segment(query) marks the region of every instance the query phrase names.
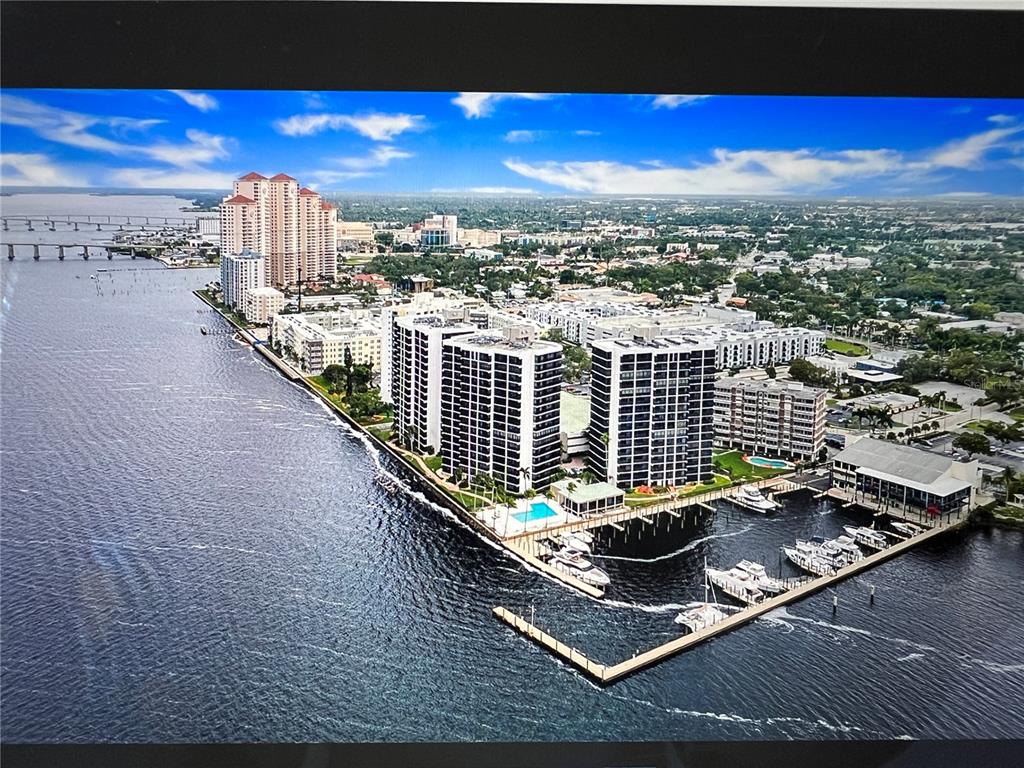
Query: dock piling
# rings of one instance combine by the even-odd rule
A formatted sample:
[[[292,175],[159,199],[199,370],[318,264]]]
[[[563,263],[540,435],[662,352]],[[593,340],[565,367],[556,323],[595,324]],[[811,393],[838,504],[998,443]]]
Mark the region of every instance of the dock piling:
[[[833,615],[837,614],[838,602],[838,595],[834,593],[833,597],[832,610]]]
[[[875,594],[875,585],[871,585],[870,590],[870,594],[869,601],[872,606],[874,604]]]

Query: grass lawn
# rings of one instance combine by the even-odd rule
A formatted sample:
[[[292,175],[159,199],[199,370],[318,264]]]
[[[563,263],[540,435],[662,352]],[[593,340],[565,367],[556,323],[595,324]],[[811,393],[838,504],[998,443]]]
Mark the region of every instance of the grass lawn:
[[[962,411],[962,407],[957,402],[953,401],[948,401],[943,404],[943,410],[947,412],[957,412]]]
[[[1011,522],[1019,524],[1024,524],[1024,509],[1007,505],[1003,505],[992,511],[993,517],[997,520],[1003,522]]]
[[[863,356],[868,354],[869,350],[865,345],[852,342],[848,342],[837,339],[828,338],[825,343],[826,349],[848,356]]]
[[[377,427],[368,427],[368,431],[381,440],[387,442],[390,438],[392,433],[391,429],[384,427],[385,428]]]
[[[744,461],[742,452],[737,451],[730,451],[713,456],[713,462],[715,467],[725,474],[729,475],[733,480],[768,478],[791,471],[786,469],[776,469],[756,467]]]
[[[1024,421],[1024,407],[1019,407],[1009,412],[1009,415],[1016,421]]]
[[[427,456],[423,458],[424,463],[435,473],[441,469],[443,461],[442,456]]]

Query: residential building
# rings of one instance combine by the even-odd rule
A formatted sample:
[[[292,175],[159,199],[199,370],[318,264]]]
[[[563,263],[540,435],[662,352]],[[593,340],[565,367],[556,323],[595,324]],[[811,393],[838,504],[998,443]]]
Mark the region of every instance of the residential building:
[[[981,471],[977,460],[963,462],[911,446],[893,443],[868,437],[861,437],[834,456],[831,471],[831,488],[845,493],[852,500],[870,502],[881,509],[897,511],[904,514],[937,515],[959,515],[973,508],[977,491],[981,483]]]
[[[246,288],[243,293],[243,311],[246,318],[250,323],[261,325],[268,325],[274,316],[283,310],[287,302],[285,295],[280,291],[272,287],[267,286],[259,288]]]
[[[456,309],[448,314],[399,317],[393,321],[390,351],[390,394],[394,407],[394,431],[402,443],[419,453],[433,455],[441,446],[442,346],[445,339],[476,333],[478,328],[462,320],[463,314]]]
[[[277,174],[269,179],[257,173],[249,173],[234,182],[233,195],[225,198],[221,206],[221,254],[235,254],[246,248],[266,254],[267,260],[267,279],[269,284],[280,286],[294,284],[300,279],[314,279],[320,276],[332,282],[337,270],[337,210],[314,191],[301,187],[295,179],[285,174]]]
[[[297,361],[303,372],[308,375],[319,375],[329,365],[344,365],[347,349],[353,364],[370,366],[373,372],[380,370],[381,354],[381,339],[378,327],[369,321],[368,313],[364,310],[343,310],[275,315],[272,322],[272,338],[275,345],[280,347],[285,356]]]
[[[813,460],[824,445],[827,390],[804,386],[801,382],[724,378],[715,382],[714,428],[716,442],[721,445],[738,449],[753,455],[803,460]]]
[[[560,397],[560,417],[562,453],[569,457],[586,456],[588,449],[588,443],[587,434],[590,422],[590,401],[588,397],[563,390]]]
[[[693,341],[684,337],[658,337],[656,327],[639,327],[632,338],[605,339],[593,343],[591,422],[588,434],[590,467],[598,476],[619,487],[678,485],[706,480],[712,474],[712,461],[715,349],[711,344]]]
[[[233,309],[241,308],[245,291],[267,287],[266,260],[263,254],[244,247],[239,253],[222,253],[220,265],[223,303]]]
[[[546,489],[559,466],[561,457],[559,396],[562,377],[562,348],[560,344],[539,340],[535,329],[511,326],[502,332],[449,336],[442,344],[440,448],[445,470],[450,473],[458,471],[471,479],[485,472],[508,492],[521,494],[531,488]]]

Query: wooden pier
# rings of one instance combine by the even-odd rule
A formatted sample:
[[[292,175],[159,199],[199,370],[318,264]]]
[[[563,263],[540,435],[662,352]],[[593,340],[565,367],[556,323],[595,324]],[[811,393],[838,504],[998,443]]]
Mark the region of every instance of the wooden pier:
[[[577,649],[567,645],[509,610],[500,606],[493,609],[494,615],[507,624],[547,649],[560,658],[584,672],[603,685],[609,684],[758,618],[776,608],[791,603],[871,568],[880,563],[904,552],[914,546],[963,525],[965,519],[948,524],[940,524],[925,532],[873,553],[837,571],[834,575],[804,580],[782,594],[742,609],[719,622],[696,632],[686,634],[613,665],[605,665],[590,658]]]

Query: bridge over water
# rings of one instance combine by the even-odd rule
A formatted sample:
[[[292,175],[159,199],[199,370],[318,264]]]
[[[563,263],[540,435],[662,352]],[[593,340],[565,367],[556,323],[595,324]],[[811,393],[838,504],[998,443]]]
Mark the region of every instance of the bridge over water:
[[[58,225],[65,229],[76,231],[93,228],[97,231],[112,230],[116,227],[118,231],[133,230],[144,231],[157,228],[198,229],[200,221],[215,220],[217,215],[190,217],[140,215],[74,214],[25,214],[21,215],[1,215],[0,221],[3,231],[10,231],[12,223],[24,225],[27,231],[34,231],[38,227],[56,232]]]
[[[118,253],[129,255],[133,260],[139,256],[148,257],[155,252],[167,249],[170,246],[153,244],[130,244],[107,242],[92,242],[88,243],[6,243],[8,261],[13,261],[16,257],[18,249],[31,249],[32,259],[36,261],[41,260],[44,251],[55,254],[60,261],[64,261],[68,254],[80,256],[87,261],[92,253],[103,253],[109,261]]]

